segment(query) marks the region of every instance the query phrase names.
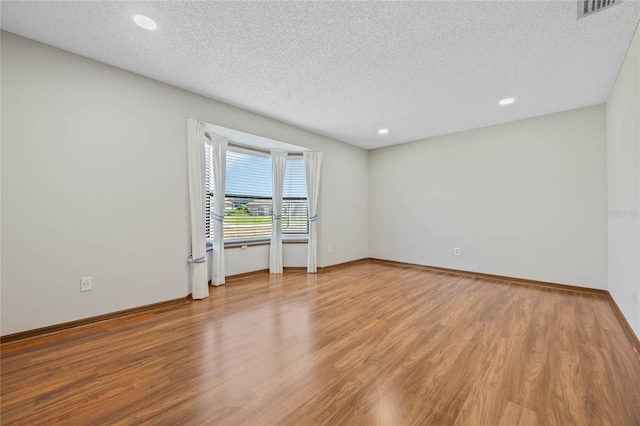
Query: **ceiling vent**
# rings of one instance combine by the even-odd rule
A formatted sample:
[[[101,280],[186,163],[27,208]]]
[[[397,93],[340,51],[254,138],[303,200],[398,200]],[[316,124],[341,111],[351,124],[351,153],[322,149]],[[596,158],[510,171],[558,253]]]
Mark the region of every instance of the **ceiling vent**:
[[[589,16],[595,13],[611,7],[621,3],[621,0],[577,0],[577,19],[580,19],[584,17]]]

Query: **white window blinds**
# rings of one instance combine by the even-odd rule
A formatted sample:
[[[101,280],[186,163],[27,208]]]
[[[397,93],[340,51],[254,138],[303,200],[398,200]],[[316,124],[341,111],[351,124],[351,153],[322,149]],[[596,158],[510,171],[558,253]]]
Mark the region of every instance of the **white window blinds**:
[[[272,217],[271,160],[269,156],[248,151],[230,150],[227,153],[227,171],[224,228],[224,241],[240,243],[271,239]]]
[[[226,243],[240,244],[246,242],[268,241],[271,237],[272,219],[271,158],[266,154],[234,148],[227,151],[227,164],[224,224],[224,239]],[[287,161],[284,184],[282,222],[283,240],[302,238],[308,235],[307,199],[304,162],[302,157],[290,157]],[[207,238],[213,238],[213,231],[211,214],[213,210],[213,173],[211,155],[211,148],[206,146],[206,174],[205,233]]]
[[[282,228],[283,238],[292,237],[299,237],[306,236],[308,232],[307,197],[306,190],[305,169],[304,162],[302,157],[289,157],[285,173],[283,199]]]

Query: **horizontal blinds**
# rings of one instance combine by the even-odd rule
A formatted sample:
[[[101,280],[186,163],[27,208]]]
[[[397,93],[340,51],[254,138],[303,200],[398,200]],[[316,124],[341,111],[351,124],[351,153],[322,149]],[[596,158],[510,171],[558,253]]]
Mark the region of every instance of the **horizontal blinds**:
[[[255,197],[263,197],[272,198],[271,177],[271,159],[267,156],[256,155],[256,153],[252,153],[236,151],[227,151],[227,158],[226,195],[244,196],[248,198]]]
[[[259,239],[267,239],[271,237],[272,223],[272,200],[264,198],[244,197],[231,197],[227,196],[225,200],[224,235],[225,241],[247,241]]]
[[[304,235],[308,234],[308,214],[305,171],[304,160],[301,157],[297,158],[288,158],[285,174],[283,197],[282,228],[283,236],[292,235]]]
[[[213,174],[213,149],[211,145],[205,142],[205,238],[213,239],[212,212],[213,214],[213,181],[214,183]]]
[[[236,243],[270,239],[271,234],[273,209],[271,181],[271,160],[269,156],[234,149],[227,151],[227,165],[224,223],[224,241]],[[285,175],[282,220],[283,236],[302,236],[308,234],[308,222],[305,173],[303,158],[288,158]],[[213,210],[213,172],[211,147],[206,144],[206,213],[205,230],[207,238],[213,238],[212,214]]]
[[[225,207],[224,228],[224,241],[229,242],[237,242],[257,240],[270,238],[272,226],[272,195],[271,172],[272,166],[270,157],[249,151],[229,150],[227,154],[227,173]]]
[[[285,198],[301,198],[306,200],[307,196],[306,187],[305,171],[304,160],[300,157],[296,158],[289,157],[287,160],[284,183],[283,196]]]

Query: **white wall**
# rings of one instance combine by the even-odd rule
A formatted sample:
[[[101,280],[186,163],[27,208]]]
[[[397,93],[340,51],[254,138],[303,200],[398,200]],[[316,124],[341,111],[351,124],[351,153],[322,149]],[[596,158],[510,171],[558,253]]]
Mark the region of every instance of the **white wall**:
[[[225,249],[225,273],[227,276],[268,269],[270,245],[261,245],[259,246],[249,246],[246,248],[231,248]],[[306,267],[307,263],[307,244],[289,244],[283,243],[283,267]],[[207,262],[211,262],[212,251],[207,251]],[[211,280],[211,271],[209,270],[208,280]]]
[[[186,121],[188,117],[324,152],[319,219],[320,267],[366,257],[368,249],[366,208],[367,204],[367,152],[357,148],[100,63],[4,32],[2,36],[2,213],[2,331],[3,335],[181,297],[189,293],[187,259],[189,253],[186,157]],[[79,281],[82,276],[93,276],[93,292],[79,293]],[[241,266],[240,251],[229,256]],[[333,253],[327,253],[326,244],[333,244]],[[284,257],[299,258],[295,250]],[[251,258],[261,258],[257,247]]]
[[[600,105],[375,150],[369,152],[369,232],[371,257],[448,268],[605,289],[607,277],[606,251],[605,108]],[[454,247],[461,248],[461,256],[454,256]]]
[[[2,158],[1,153],[2,149],[2,133],[0,130],[0,227],[1,229],[2,217],[2,199],[1,195],[2,181]],[[0,322],[1,319],[2,293],[1,293],[2,285],[2,244],[0,243]],[[0,51],[0,76],[1,74],[2,64],[2,60],[1,49]],[[1,121],[2,115],[2,110],[0,106],[0,129],[2,129],[2,125]],[[2,91],[1,89],[2,82],[0,77],[0,101],[2,97],[1,95]],[[0,50],[2,43],[2,31],[0,31]],[[0,241],[2,233],[0,228]],[[1,322],[0,327],[1,329]]]
[[[640,30],[636,32],[607,103],[607,170],[609,218],[608,223],[608,275],[609,291],[637,335],[640,336],[640,300],[633,300],[634,287],[637,292],[640,285],[640,218],[638,214],[640,207],[640,174],[638,170],[640,158]]]
[[[269,255],[270,245],[254,246],[250,246],[246,248],[233,248],[225,249],[225,274],[228,276],[259,270],[268,269],[269,265]],[[307,244],[289,244],[283,243],[283,267],[306,267],[307,263]]]

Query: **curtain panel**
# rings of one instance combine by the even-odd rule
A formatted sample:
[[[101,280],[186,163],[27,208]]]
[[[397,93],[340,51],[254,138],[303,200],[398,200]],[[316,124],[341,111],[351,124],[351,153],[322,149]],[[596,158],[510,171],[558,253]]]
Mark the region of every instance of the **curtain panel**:
[[[202,299],[209,296],[207,279],[205,229],[205,208],[204,204],[205,186],[205,126],[197,120],[188,119],[187,124],[188,179],[191,232],[191,255],[188,260],[190,264],[190,285],[193,299]]]
[[[206,142],[212,145],[213,167],[213,179],[214,183],[213,194],[213,210],[212,214],[213,224],[213,245],[211,271],[211,283],[215,286],[223,285],[225,281],[224,239],[224,231],[223,224],[225,204],[226,170],[226,156],[228,140],[220,136],[213,134],[209,134],[210,140]]]
[[[319,190],[321,174],[322,152],[309,152],[305,151],[303,154],[305,166],[309,224],[308,250],[307,259],[307,273],[317,273],[317,227],[316,223],[317,219],[317,207],[319,196]]]
[[[284,182],[287,158],[287,151],[271,151],[272,167],[272,199],[273,207],[272,232],[270,248],[270,253],[269,270],[271,274],[281,274],[283,270],[282,239],[282,211]]]

